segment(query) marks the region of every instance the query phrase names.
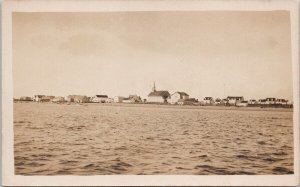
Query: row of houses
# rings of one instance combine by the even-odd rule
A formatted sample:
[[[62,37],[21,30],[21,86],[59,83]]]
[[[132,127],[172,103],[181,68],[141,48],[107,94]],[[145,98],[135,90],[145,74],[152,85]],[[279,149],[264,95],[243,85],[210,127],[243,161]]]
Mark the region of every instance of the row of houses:
[[[208,97],[204,98],[205,102],[205,104],[218,104],[233,105],[240,106],[257,105],[287,105],[292,104],[292,103],[285,99],[269,98],[256,100],[254,99],[250,99],[249,101],[245,100],[243,96],[229,96],[225,99],[222,99],[222,100],[218,98],[215,100],[214,101],[212,97]]]
[[[142,102],[142,100],[140,96],[134,95],[130,95],[127,97],[118,96],[113,98],[109,98],[107,95],[97,95],[90,97],[83,95],[69,95],[65,97],[57,96],[59,97],[52,96],[40,95],[36,95],[33,97],[26,97],[28,96],[21,97],[18,99],[13,99],[16,101],[26,101],[45,102],[55,102],[59,103],[64,102],[85,103],[110,103],[114,102],[119,103],[123,102],[126,103],[133,103]]]
[[[63,102],[86,103],[148,103],[155,103],[181,105],[209,105],[242,106],[252,106],[283,105],[292,105],[288,100],[284,99],[269,98],[256,100],[255,99],[245,100],[243,96],[229,96],[223,99],[210,97],[204,97],[203,99],[199,100],[195,98],[191,98],[186,92],[178,91],[172,94],[165,90],[156,90],[155,83],[154,84],[152,90],[148,95],[147,99],[143,99],[137,95],[129,95],[128,97],[118,96],[112,98],[107,95],[95,95],[90,97],[83,95],[69,95],[65,97],[60,97],[41,95],[36,95],[33,97],[20,97],[19,101],[25,101],[48,102],[55,102],[59,103]]]
[[[152,90],[153,91],[148,94],[148,102],[151,103],[165,103],[183,105],[218,105],[241,106],[245,106],[278,105],[292,105],[292,103],[285,99],[269,98],[256,100],[254,99],[250,99],[249,101],[245,100],[243,96],[229,96],[226,98],[222,99],[218,98],[214,99],[213,97],[204,97],[203,100],[199,100],[194,98],[190,98],[188,94],[184,92],[178,91],[172,94],[171,95],[168,91],[162,90],[158,91],[157,89],[156,91],[155,82]]]
[[[14,100],[21,101],[51,102],[59,103],[63,102],[86,103],[146,103],[158,103],[184,105],[223,105],[246,106],[269,105],[292,105],[288,100],[284,99],[269,98],[256,100],[251,98],[249,101],[244,100],[244,97],[240,96],[229,96],[224,99],[209,97],[205,97],[201,100],[194,98],[190,98],[186,92],[176,92],[171,94],[167,91],[159,91],[153,90],[148,96],[148,100],[146,99],[142,100],[140,96],[136,95],[130,95],[127,97],[118,96],[110,99],[107,95],[97,95],[90,97],[83,95],[70,95],[66,97],[60,97],[41,95],[36,95],[33,97],[22,97]]]

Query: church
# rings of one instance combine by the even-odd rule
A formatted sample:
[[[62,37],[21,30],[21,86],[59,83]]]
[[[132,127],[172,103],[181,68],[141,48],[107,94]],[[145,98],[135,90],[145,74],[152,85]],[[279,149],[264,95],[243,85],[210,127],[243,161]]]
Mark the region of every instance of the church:
[[[148,94],[148,102],[153,103],[167,103],[167,99],[170,98],[170,93],[167,91],[157,91],[155,86],[155,82],[154,81],[154,85],[152,89],[152,92]]]

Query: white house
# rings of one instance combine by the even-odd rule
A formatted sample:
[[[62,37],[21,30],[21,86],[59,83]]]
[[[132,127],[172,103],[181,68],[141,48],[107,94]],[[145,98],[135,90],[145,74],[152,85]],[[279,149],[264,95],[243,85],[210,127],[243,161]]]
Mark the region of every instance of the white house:
[[[259,104],[257,103],[259,102],[254,99],[250,99],[249,104]]]
[[[96,95],[92,97],[91,98],[91,102],[96,103],[106,103],[108,99],[109,99],[107,95]]]
[[[21,96],[19,100],[22,101],[32,101],[32,98],[31,97],[23,96],[22,97]]]
[[[125,103],[132,103],[132,100],[129,98],[123,98],[122,102]]]
[[[114,101],[114,99],[113,98],[109,98],[104,102],[109,103],[113,103]]]
[[[122,97],[122,101],[120,102],[127,103],[137,103],[142,102],[142,100],[140,96],[136,95],[128,95],[130,96],[126,98]]]
[[[222,100],[220,98],[216,98],[215,100],[215,104],[217,104],[217,105],[221,104]]]
[[[169,99],[169,103],[174,104],[178,104],[178,101],[181,100],[185,100],[189,99],[189,95],[187,93],[183,92],[176,92],[172,94]]]
[[[221,102],[221,104],[225,105],[228,104],[228,100],[226,99],[222,99]]]
[[[211,97],[205,97],[203,101],[205,105],[206,104],[213,104],[214,102],[213,98]]]
[[[266,104],[266,99],[259,99],[258,103],[262,105]]]
[[[287,105],[288,101],[289,100],[281,99],[277,99],[276,102],[276,104]]]
[[[151,93],[148,94],[148,98],[147,102],[160,103],[167,103],[167,101],[170,97],[170,93],[167,91],[157,91],[155,87],[155,83],[154,82],[154,86]]]
[[[55,96],[45,96],[41,98],[40,101],[43,102],[48,102],[53,101],[51,100],[55,98]]]
[[[276,104],[276,98],[266,98],[266,104]]]
[[[34,101],[39,102],[41,101],[44,96],[45,98],[45,95],[34,95]]]
[[[236,104],[241,102],[245,100],[244,99],[243,96],[228,96],[227,98],[228,104],[232,105],[236,105]]]
[[[52,99],[52,102],[64,102],[65,100],[65,98],[63,97],[56,97]]]
[[[248,102],[246,101],[240,101],[242,102],[238,102],[237,101],[236,106],[241,107],[247,107],[248,106]]]
[[[120,96],[116,96],[116,98],[115,96],[113,100],[115,103],[119,103],[123,102],[124,97]]]
[[[291,101],[287,100],[287,104],[293,107],[293,101]]]

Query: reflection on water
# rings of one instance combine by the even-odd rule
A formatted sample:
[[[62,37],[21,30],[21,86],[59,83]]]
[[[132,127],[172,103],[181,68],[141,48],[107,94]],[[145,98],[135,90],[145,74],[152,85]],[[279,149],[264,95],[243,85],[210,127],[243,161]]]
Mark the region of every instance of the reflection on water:
[[[126,105],[116,106],[96,104],[80,105],[70,105],[27,103],[14,103],[14,133],[15,173],[19,175],[92,175],[135,174],[173,174],[206,175],[293,174],[293,141],[292,112],[286,111],[259,111],[194,109],[178,107],[163,107],[140,105]]]

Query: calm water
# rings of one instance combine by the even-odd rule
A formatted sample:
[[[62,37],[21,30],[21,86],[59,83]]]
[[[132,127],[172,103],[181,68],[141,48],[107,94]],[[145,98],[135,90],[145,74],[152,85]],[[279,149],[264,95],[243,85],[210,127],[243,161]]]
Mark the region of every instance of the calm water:
[[[14,103],[14,128],[15,140],[14,144],[15,162],[15,173],[21,175],[81,175],[124,174],[184,174],[193,175],[276,174],[293,174],[293,146],[292,111],[254,111],[232,110],[217,110],[193,108],[132,105],[113,106],[100,104],[77,105],[28,103]]]

